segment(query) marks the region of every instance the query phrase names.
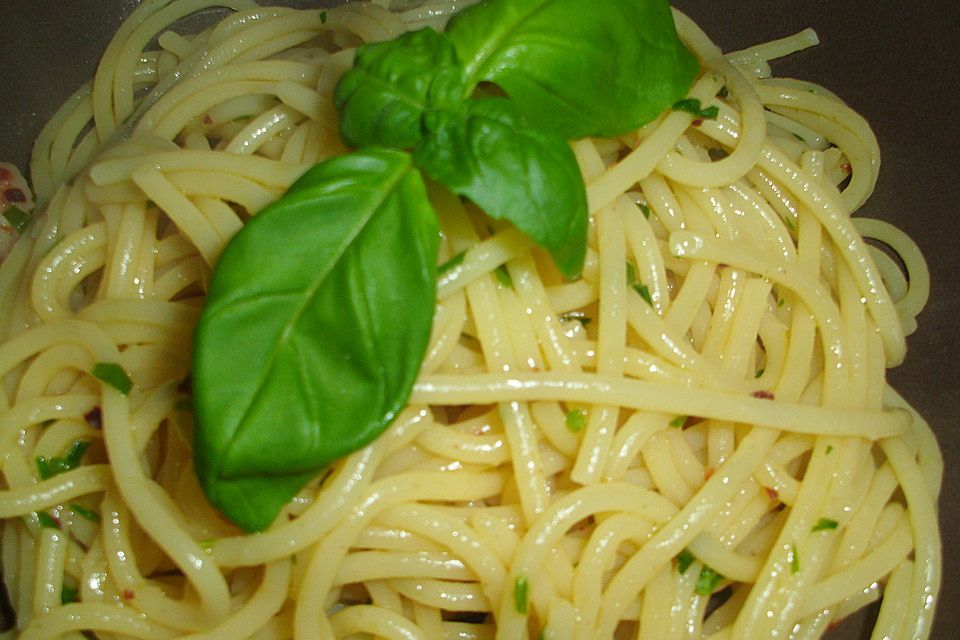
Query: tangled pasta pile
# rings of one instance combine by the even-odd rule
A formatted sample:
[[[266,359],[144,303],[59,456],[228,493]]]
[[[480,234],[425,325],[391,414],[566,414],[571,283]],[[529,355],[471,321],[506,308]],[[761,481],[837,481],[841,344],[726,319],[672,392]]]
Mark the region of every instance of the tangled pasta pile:
[[[345,152],[330,97],[356,46],[427,24],[439,27],[459,3],[451,1],[398,12],[360,2],[320,11],[261,7],[248,0],[144,1],[117,33],[92,81],[67,102],[38,139],[30,174],[42,212],[0,267],[0,427],[3,578],[17,615],[15,635],[23,639],[76,638],[88,631],[101,638],[443,638],[816,638],[849,613],[883,597],[873,638],[927,637],[941,571],[935,505],[943,465],[927,424],[885,383],[885,368],[899,363],[926,297],[927,268],[912,241],[883,222],[849,217],[871,193],[879,164],[876,142],[867,124],[827,90],[806,83],[770,77],[768,60],[816,43],[811,32],[726,56],[687,18],[676,12],[678,31],[703,68],[690,93],[705,112],[671,111],[630,135],[572,143],[587,187],[591,219],[587,265],[580,279],[568,282],[525,236],[439,188],[430,192],[443,229],[441,275],[431,343],[409,405],[384,435],[309,484],[262,534],[243,535],[209,506],[193,472],[189,383],[193,331],[215,261],[232,235],[314,163]],[[184,16],[227,3],[231,15],[196,36],[165,30]],[[900,257],[908,275],[884,252],[862,240],[874,237]],[[144,51],[158,34],[159,50]]]

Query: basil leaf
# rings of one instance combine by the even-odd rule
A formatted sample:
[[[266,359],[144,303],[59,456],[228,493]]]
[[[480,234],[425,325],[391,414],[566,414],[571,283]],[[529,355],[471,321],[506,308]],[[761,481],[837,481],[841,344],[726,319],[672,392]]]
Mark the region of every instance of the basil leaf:
[[[563,274],[571,278],[579,275],[585,258],[588,217],[584,184],[574,155],[568,144],[557,135],[526,127],[522,117],[504,97],[469,100],[455,110],[434,110],[426,113],[424,119],[427,136],[414,153],[414,160],[427,174],[459,195],[467,197],[493,217],[507,219],[540,245],[550,251]]]
[[[214,272],[208,298],[197,329],[193,377],[197,428],[194,458],[201,483],[211,501],[239,526],[252,532],[269,526],[285,503],[328,464],[378,437],[406,403],[427,346],[433,317],[439,248],[439,228],[422,179],[406,153],[372,148],[318,164],[297,181],[283,198],[253,217],[229,243]]]
[[[400,149],[415,147],[421,140],[421,117],[428,105],[457,104],[463,93],[463,76],[453,46],[446,37],[427,27],[392,40],[359,47],[353,67],[344,74],[335,91],[334,102],[341,116],[341,132],[346,142],[352,146],[377,145]]]
[[[615,2],[597,2],[593,0],[489,0],[465,10],[452,18],[446,30],[466,68],[469,89],[486,80],[497,84],[538,127],[549,129],[568,139],[594,135],[611,136],[636,129],[685,96],[700,66],[677,37],[669,4],[664,0],[619,0]]]

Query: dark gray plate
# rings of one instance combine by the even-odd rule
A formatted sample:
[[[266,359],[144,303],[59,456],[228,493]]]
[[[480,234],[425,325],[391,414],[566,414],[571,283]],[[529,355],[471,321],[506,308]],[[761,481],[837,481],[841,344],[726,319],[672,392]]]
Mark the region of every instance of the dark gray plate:
[[[956,639],[960,625],[960,556],[951,545],[952,534],[960,528],[960,477],[953,471],[960,462],[960,442],[952,432],[960,407],[960,393],[956,388],[958,343],[956,319],[960,310],[957,280],[960,269],[960,209],[960,109],[956,92],[960,3],[925,0],[910,2],[763,0],[675,0],[675,5],[689,14],[726,50],[734,50],[811,27],[819,33],[823,44],[775,65],[776,73],[814,80],[834,90],[873,124],[883,152],[883,167],[877,189],[862,213],[895,223],[918,241],[930,264],[933,280],[931,301],[920,318],[920,330],[909,339],[910,353],[905,364],[889,373],[894,385],[929,419],[939,436],[947,463],[941,505],[941,520],[945,541],[944,584],[933,638]],[[0,157],[26,167],[30,147],[43,122],[68,95],[92,74],[98,57],[122,18],[138,0],[0,0],[0,110],[5,120],[0,132]],[[851,620],[832,637],[852,639],[863,637],[861,620]],[[310,3],[314,6],[337,4],[329,1]]]

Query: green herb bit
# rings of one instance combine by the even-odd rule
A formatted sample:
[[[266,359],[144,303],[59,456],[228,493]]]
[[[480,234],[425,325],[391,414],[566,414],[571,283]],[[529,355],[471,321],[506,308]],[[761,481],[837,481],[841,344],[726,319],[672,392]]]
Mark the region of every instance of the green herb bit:
[[[462,251],[438,267],[438,271],[439,275],[443,275],[462,264],[464,261],[466,251]]]
[[[755,373],[755,379],[762,377],[765,372],[765,368],[759,368]]]
[[[831,454],[834,448],[833,445],[827,445],[825,453],[827,455]]]
[[[322,24],[326,24],[327,20],[327,11],[321,11],[319,16]]]
[[[585,326],[593,320],[582,311],[572,311],[560,315],[559,320],[562,322],[576,321]]]
[[[64,456],[56,456],[48,458],[44,456],[38,456],[36,460],[41,479],[45,480],[76,468],[82,460],[83,456],[90,444],[90,441],[84,440],[76,440]]]
[[[18,234],[22,234],[24,230],[28,225],[31,219],[30,214],[15,206],[11,206],[2,213],[10,225],[12,227],[16,230]]]
[[[511,277],[505,265],[500,265],[495,271],[495,276],[498,282],[505,287],[509,288],[513,288],[513,282]]]
[[[587,411],[583,409],[572,409],[566,415],[566,426],[569,431],[576,433],[582,430],[586,423]]]
[[[777,306],[778,308],[782,308],[785,304],[785,299],[783,298],[779,298],[777,302]]]
[[[839,524],[838,521],[828,518],[820,518],[813,527],[812,530],[814,532],[829,530],[836,530]]]
[[[529,600],[529,584],[527,579],[525,576],[521,576],[516,579],[514,587],[514,601],[517,612],[521,614],[525,614],[528,612]]]
[[[683,428],[688,420],[689,416],[678,416],[671,421],[668,425],[674,428]]]
[[[124,369],[118,363],[110,363],[102,362],[96,364],[92,370],[92,374],[99,379],[118,390],[124,395],[128,395],[132,389],[133,384],[130,378]]]
[[[101,516],[96,511],[77,503],[70,504],[70,509],[75,513],[88,520],[95,523],[99,523],[101,520]]]
[[[652,308],[654,305],[652,296],[647,285],[643,284],[636,283],[632,285],[634,289]]]
[[[61,594],[61,603],[65,605],[70,603],[79,601],[79,591],[77,588],[64,585],[63,584]]]
[[[790,563],[791,573],[795,574],[800,572],[800,564],[799,555],[795,544],[791,545],[790,558]]]
[[[649,219],[651,215],[651,210],[649,206],[643,203],[639,203],[639,207],[642,213],[646,219]]]
[[[695,560],[694,554],[685,548],[677,555],[677,569],[679,574],[685,574],[686,572]]]
[[[701,571],[696,584],[695,591],[698,595],[705,596],[712,595],[716,587],[724,578],[723,576],[711,568],[705,566]]]
[[[704,109],[699,99],[693,98],[689,98],[676,102],[672,107],[673,110],[686,112],[698,118],[705,119],[717,119],[719,112],[719,108],[713,105]]]
[[[48,513],[44,511],[36,512],[40,526],[44,528],[57,529],[58,531],[61,527],[60,523],[52,516]]]
[[[638,280],[638,274],[635,266],[631,262],[626,262],[626,267],[627,281],[632,287]]]

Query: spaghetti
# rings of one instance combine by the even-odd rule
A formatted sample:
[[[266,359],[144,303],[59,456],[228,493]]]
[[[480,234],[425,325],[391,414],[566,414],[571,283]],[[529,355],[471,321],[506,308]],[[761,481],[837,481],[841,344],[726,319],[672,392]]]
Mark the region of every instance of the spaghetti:
[[[943,463],[928,425],[885,382],[885,368],[900,362],[929,288],[924,260],[908,237],[884,223],[849,217],[871,193],[879,165],[876,141],[864,120],[819,86],[771,77],[767,61],[816,43],[812,32],[724,56],[686,16],[675,13],[679,34],[703,66],[689,97],[717,110],[716,119],[673,109],[629,136],[574,142],[591,207],[590,247],[583,278],[567,283],[526,237],[439,189],[432,193],[445,236],[432,341],[409,406],[383,436],[304,488],[266,532],[244,536],[210,508],[191,469],[192,420],[187,390],[192,334],[212,267],[232,234],[311,165],[344,151],[330,97],[356,46],[443,22],[463,1],[399,11],[357,2],[322,12],[260,7],[249,0],[145,0],[117,32],[92,81],[67,102],[38,138],[30,171],[40,213],[0,266],[0,427],[3,578],[17,616],[14,636],[29,640],[60,638],[335,638],[358,634],[386,638],[816,638],[843,617],[883,597],[873,638],[927,637],[941,576],[935,505]],[[184,16],[225,4],[232,13],[199,35],[165,30]],[[906,266],[906,276],[894,259],[863,236],[891,248]]]

